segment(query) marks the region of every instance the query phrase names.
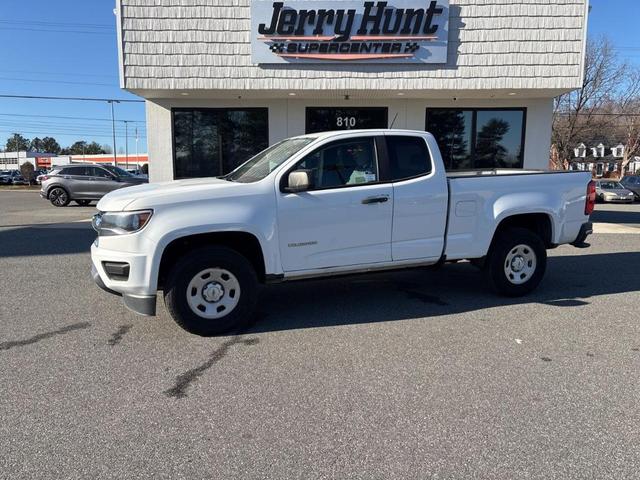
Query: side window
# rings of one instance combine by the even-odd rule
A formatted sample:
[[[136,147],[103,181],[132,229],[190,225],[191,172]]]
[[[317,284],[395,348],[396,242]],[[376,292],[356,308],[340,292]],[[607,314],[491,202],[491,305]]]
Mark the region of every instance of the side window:
[[[91,167],[89,168],[90,172],[90,175],[96,177],[111,178],[112,176],[105,170],[101,168],[97,167]]]
[[[391,180],[394,181],[426,174],[431,171],[431,160],[427,146],[423,138],[411,136],[405,136],[387,135],[386,139],[389,161]]]
[[[322,189],[377,182],[379,178],[379,173],[373,136],[333,142],[320,148],[307,156],[296,165],[295,169],[305,169],[310,170],[313,181],[313,189]]]
[[[60,173],[61,175],[80,176],[86,176],[88,172],[87,173],[88,168],[86,167],[67,167],[69,168],[64,168]]]

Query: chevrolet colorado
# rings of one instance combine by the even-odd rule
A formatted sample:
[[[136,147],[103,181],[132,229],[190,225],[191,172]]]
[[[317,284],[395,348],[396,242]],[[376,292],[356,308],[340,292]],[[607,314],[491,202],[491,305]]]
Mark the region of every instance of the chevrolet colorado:
[[[484,270],[489,285],[500,294],[519,297],[535,289],[546,269],[546,250],[563,243],[586,248],[585,238],[592,232],[589,217],[595,201],[595,187],[588,172],[551,172],[504,169],[461,171],[447,174],[436,141],[428,132],[396,130],[351,130],[299,136],[276,143],[225,176],[140,185],[111,192],[99,201],[92,225],[99,234],[91,249],[93,278],[100,287],[123,297],[126,307],[141,315],[155,315],[157,291],[162,290],[165,304],[175,321],[187,331],[201,335],[213,335],[236,329],[250,321],[258,299],[259,286],[264,283],[423,266],[467,259]]]

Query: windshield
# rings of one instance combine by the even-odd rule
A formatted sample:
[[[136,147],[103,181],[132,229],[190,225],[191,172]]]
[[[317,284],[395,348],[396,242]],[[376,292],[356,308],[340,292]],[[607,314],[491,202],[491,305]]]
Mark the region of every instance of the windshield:
[[[121,177],[133,177],[133,175],[121,168],[112,166],[110,165],[100,165],[104,168],[115,175]]]
[[[305,137],[285,140],[273,145],[259,153],[230,173],[222,178],[231,181],[243,183],[249,183],[261,180],[267,176],[284,162],[303,148],[315,140],[315,137]]]
[[[601,185],[600,185],[602,189],[622,189],[624,188],[620,183],[616,182],[601,182]]]

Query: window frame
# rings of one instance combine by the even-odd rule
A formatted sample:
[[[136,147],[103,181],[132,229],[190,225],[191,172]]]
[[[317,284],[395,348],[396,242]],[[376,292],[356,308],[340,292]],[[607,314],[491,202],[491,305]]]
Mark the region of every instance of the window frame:
[[[434,171],[433,156],[427,141],[423,136],[399,133],[395,134],[384,134],[384,154],[387,172],[388,183],[396,183],[415,179],[431,175]],[[393,137],[416,138],[423,142],[428,156],[428,170],[423,173],[407,177],[396,179],[391,178],[391,160],[389,154],[389,147],[387,141],[388,137]]]
[[[306,192],[322,191],[376,185],[382,185],[386,184],[390,185],[419,178],[433,176],[435,171],[433,160],[433,153],[426,138],[422,135],[406,133],[388,134],[373,133],[371,134],[363,133],[358,135],[346,138],[337,138],[331,139],[319,145],[299,159],[290,167],[286,168],[279,181],[279,189],[281,193],[286,194],[293,193],[286,190],[288,177],[290,173],[296,170],[299,163],[305,160],[307,156],[312,155],[319,150],[335,143],[364,138],[372,138],[374,141],[374,151],[378,165],[378,175],[379,179],[375,182],[371,182],[360,184],[345,185],[320,188],[315,188]],[[387,138],[391,136],[417,138],[424,142],[426,150],[429,156],[429,164],[430,168],[427,172],[409,177],[397,179],[392,179],[390,173],[390,159],[388,153]]]
[[[90,165],[73,165],[71,166],[66,166],[60,171],[59,175],[66,176],[78,177],[82,177],[87,178],[92,176],[88,174],[89,170],[86,170],[92,166]],[[72,172],[75,171],[80,171],[80,169],[85,169],[86,174],[80,174]],[[68,169],[72,171],[69,173],[63,173],[64,169]]]
[[[269,138],[270,140],[269,131],[270,123],[269,119],[270,109],[269,107],[171,107],[171,140],[172,144],[171,148],[172,152],[172,167],[173,179],[207,178],[205,177],[178,177],[177,174],[175,124],[175,112],[193,112],[198,111],[224,113],[231,111],[247,111],[266,112],[266,127],[267,149],[270,145]],[[218,162],[222,162],[222,158],[218,158]],[[219,167],[221,168],[222,164],[220,163]]]
[[[472,115],[471,124],[471,136],[470,155],[472,163],[472,168],[447,170],[446,166],[447,162],[443,157],[443,163],[445,166],[445,171],[460,172],[478,170],[475,166],[476,160],[477,126],[477,116],[478,112],[494,111],[499,112],[507,111],[508,112],[517,111],[522,112],[523,116],[520,147],[521,155],[521,165],[513,168],[523,169],[524,165],[526,140],[526,130],[528,111],[527,107],[457,107],[427,107],[425,113],[425,122],[424,131],[431,133],[428,129],[429,117],[429,112],[456,111],[470,111]],[[493,167],[496,168],[503,168],[501,167]]]
[[[370,130],[383,129],[389,128],[389,107],[385,106],[360,106],[349,105],[345,106],[305,106],[305,134],[310,135],[321,133],[325,131],[313,132],[309,132],[308,128],[310,121],[311,110],[318,109],[354,109],[367,111],[378,110],[384,110],[384,115],[385,119],[384,122],[385,126],[381,127],[376,127],[370,128]],[[335,130],[338,131],[369,130],[365,128],[356,128],[350,129]]]
[[[386,150],[382,153],[380,144],[384,142],[384,137],[379,134],[365,134],[346,138],[335,138],[323,143],[307,153],[301,158],[296,160],[294,164],[286,169],[279,182],[279,189],[281,193],[287,194],[291,193],[286,190],[287,186],[288,177],[290,173],[298,169],[298,165],[308,157],[314,154],[320,150],[328,147],[334,144],[360,140],[365,139],[371,139],[373,142],[373,150],[378,169],[378,180],[374,182],[370,182],[358,184],[349,184],[304,190],[304,192],[312,192],[342,189],[390,183],[388,180],[383,180],[383,175],[387,174]]]
[[[95,165],[90,168],[93,168],[95,173],[100,171],[105,173],[105,175],[91,175],[92,177],[105,178],[111,180],[115,179],[115,176],[110,172],[108,170],[96,165]]]

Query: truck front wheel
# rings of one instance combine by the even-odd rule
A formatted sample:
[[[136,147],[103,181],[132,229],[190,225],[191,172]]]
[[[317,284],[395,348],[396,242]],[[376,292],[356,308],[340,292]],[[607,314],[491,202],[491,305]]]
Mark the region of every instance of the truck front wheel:
[[[169,274],[165,283],[164,294],[165,304],[176,323],[188,332],[202,336],[211,336],[242,329],[252,319],[256,304],[258,289],[258,282],[255,270],[246,258],[234,250],[224,247],[213,246],[197,249],[178,259]]]
[[[491,248],[484,265],[484,271],[489,284],[493,290],[500,294],[513,297],[523,296],[532,291],[537,287],[545,273],[547,260],[546,249],[543,242],[539,236],[529,230],[521,228],[508,228],[498,233]]]

